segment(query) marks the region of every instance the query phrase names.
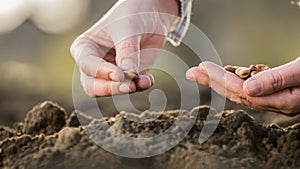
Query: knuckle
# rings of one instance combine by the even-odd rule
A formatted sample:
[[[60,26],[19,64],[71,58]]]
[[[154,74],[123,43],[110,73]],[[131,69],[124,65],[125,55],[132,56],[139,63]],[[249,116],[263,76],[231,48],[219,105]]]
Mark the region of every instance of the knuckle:
[[[238,93],[235,93],[235,98],[234,96],[235,100],[234,101],[239,104],[252,108],[256,108],[258,105],[256,103],[255,98],[250,97],[246,94],[242,92]]]
[[[241,104],[247,106],[251,108],[255,108],[255,107],[254,103],[250,101],[247,99],[242,98],[241,100]]]
[[[113,82],[111,86],[110,94],[112,95],[116,95],[121,94],[120,89],[119,91],[120,83],[117,83]]]
[[[96,91],[95,92],[97,96],[106,96],[111,95],[111,90],[112,86],[109,84],[104,84],[106,85],[102,85],[101,88],[97,89],[95,89]]]
[[[84,91],[87,95],[91,97],[95,97],[96,96],[94,90],[93,80],[90,80],[85,74],[81,72],[80,78],[81,84],[84,90]]]
[[[272,88],[273,88],[273,91],[277,91],[281,89],[283,87],[284,83],[284,78],[282,74],[281,75],[280,71],[276,70],[272,70],[274,71],[271,71],[270,75]]]
[[[103,74],[103,70],[101,69],[103,69],[101,65],[101,63],[98,63],[94,70],[95,71],[89,72],[93,75],[92,76],[100,78],[98,77],[103,77],[101,75]]]
[[[72,57],[76,62],[79,58],[77,57],[79,57],[77,53],[78,49],[80,45],[80,44],[84,43],[83,40],[84,42],[84,38],[80,37],[78,37],[78,38],[74,40],[74,41],[70,47],[70,52]]]
[[[87,84],[85,84],[84,83],[83,88],[86,94],[90,97],[96,97],[96,95],[93,89],[93,87]]]
[[[95,77],[102,77],[108,79],[109,77],[108,73],[109,74],[106,70],[106,66],[105,61],[101,60],[100,60],[99,64],[98,62],[94,75],[95,73]]]
[[[77,39],[74,40],[70,47],[70,52],[72,57],[75,61],[76,62],[78,61],[81,56],[81,53],[85,46],[91,42],[90,38],[84,35],[80,35]]]
[[[256,106],[254,102],[252,101],[254,100],[252,100],[246,96],[244,95],[243,95],[239,97],[240,99],[240,104],[245,105],[243,106],[247,106],[251,108],[255,108]]]

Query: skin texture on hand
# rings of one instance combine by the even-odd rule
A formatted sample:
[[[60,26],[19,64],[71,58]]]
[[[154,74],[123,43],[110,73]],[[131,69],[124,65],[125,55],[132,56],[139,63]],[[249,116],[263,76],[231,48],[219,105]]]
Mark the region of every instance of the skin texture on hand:
[[[149,88],[155,83],[152,75],[148,73],[149,68],[151,67],[158,56],[160,52],[151,52],[147,49],[162,49],[165,45],[167,33],[171,31],[179,17],[179,5],[178,0],[120,0],[92,27],[77,38],[71,46],[71,54],[80,70],[81,74],[81,82],[84,89],[87,94],[92,97],[101,96],[107,96],[134,92],[144,90]],[[125,78],[123,71],[136,70],[139,72],[139,79],[135,81]]]
[[[246,80],[241,79],[234,74],[226,71],[221,67],[211,62],[202,62],[198,67],[194,67],[188,70],[186,74],[187,79],[194,81],[200,84],[211,88],[220,94],[237,103],[259,110],[264,110],[284,113],[285,115],[292,116],[300,113],[300,58],[296,59],[296,60],[284,65],[268,70],[262,72]]]

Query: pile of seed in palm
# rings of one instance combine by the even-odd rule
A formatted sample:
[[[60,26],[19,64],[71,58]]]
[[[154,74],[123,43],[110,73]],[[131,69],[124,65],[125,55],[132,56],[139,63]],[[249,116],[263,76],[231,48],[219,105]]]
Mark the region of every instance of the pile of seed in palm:
[[[228,65],[224,67],[225,70],[231,72],[235,74],[242,79],[246,80],[247,79],[254,76],[259,73],[263,71],[271,69],[271,66],[263,64],[258,64],[254,65],[250,65],[249,67],[244,67]]]

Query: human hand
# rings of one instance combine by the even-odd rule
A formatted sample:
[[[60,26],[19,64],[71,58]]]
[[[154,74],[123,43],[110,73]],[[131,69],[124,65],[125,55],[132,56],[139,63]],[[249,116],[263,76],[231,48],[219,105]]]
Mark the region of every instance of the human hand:
[[[115,4],[107,14],[103,17],[92,27],[75,40],[71,47],[71,53],[81,72],[81,82],[86,93],[91,97],[102,96],[106,96],[119,94],[130,93],[150,88],[154,82],[153,76],[147,72],[152,65],[159,54],[159,49],[163,48],[165,44],[167,35],[175,26],[179,13],[179,0],[121,0]],[[126,79],[123,71],[127,70],[136,70],[139,74],[138,80]]]
[[[187,79],[198,82],[199,84],[210,87],[220,94],[235,102],[255,109],[271,111],[284,113],[285,115],[292,116],[300,113],[300,57],[297,59],[287,64],[268,70],[261,72],[254,76],[246,80],[241,79],[234,74],[226,71],[221,67],[211,62],[203,62],[197,67],[193,67],[186,72]]]

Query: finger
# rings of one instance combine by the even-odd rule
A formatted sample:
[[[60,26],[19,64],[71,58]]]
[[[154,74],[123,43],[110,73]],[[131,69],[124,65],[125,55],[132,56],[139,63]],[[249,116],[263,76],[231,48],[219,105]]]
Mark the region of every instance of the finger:
[[[226,97],[232,101],[239,103],[242,103],[243,99],[244,101],[245,95],[243,92],[243,88],[242,88],[244,81],[238,77],[234,74],[226,71],[221,67],[211,62],[203,62],[197,67],[191,68],[187,73],[187,78],[197,82],[205,86],[210,87],[218,93]]]
[[[248,95],[255,96],[259,96],[271,94],[278,91],[288,88],[298,86],[300,85],[300,58],[299,58],[294,61],[276,68],[271,69],[260,73],[253,77],[245,81],[244,88]]]
[[[262,110],[278,112],[284,113],[285,115],[292,116],[300,113],[300,87],[293,87],[295,88],[291,88],[285,89],[270,95],[254,97],[248,96],[244,97],[244,101],[241,103],[247,106],[251,107],[255,109]],[[285,101],[288,99],[290,101]]]
[[[152,65],[154,64],[155,60],[159,57],[160,53],[161,53],[166,41],[166,37],[161,35],[157,35],[155,34],[150,36],[141,44],[140,57],[139,73],[147,72]]]
[[[116,62],[119,67],[124,70],[137,70],[139,66],[140,60],[140,41],[138,36],[132,36],[134,37],[125,38],[127,39],[121,41],[120,43],[116,43],[116,51],[117,55],[116,58]]]
[[[86,75],[83,73],[81,73],[81,82],[85,92],[91,97],[102,96],[108,96],[121,94],[132,93],[136,91],[136,88],[134,82],[127,80],[126,80],[123,82],[118,82],[110,81],[102,79],[98,79],[93,77],[90,77]]]
[[[88,55],[90,56],[82,57],[78,60],[78,65],[81,70],[87,75],[92,77],[99,78],[107,80],[119,81],[123,81],[124,79],[124,75],[123,71],[116,66],[108,62],[107,62],[103,59],[96,56],[94,56]]]
[[[107,80],[122,81],[124,80],[124,76],[122,71],[117,67],[111,63],[107,62],[103,59],[102,58],[110,54],[110,50],[107,48],[100,48],[103,50],[99,50],[100,47],[93,41],[86,38],[78,38],[73,44],[71,48],[71,53],[75,61],[81,70],[87,75],[93,77],[102,78]]]
[[[193,67],[189,69],[186,73],[186,78],[189,80],[194,81],[204,86],[210,87],[210,83],[209,82],[210,80],[207,73],[205,71],[198,67]]]
[[[140,74],[139,79],[136,80],[136,85],[137,91],[141,91],[151,88],[154,84],[155,83],[153,75],[152,75],[148,73],[147,74],[141,75]]]

